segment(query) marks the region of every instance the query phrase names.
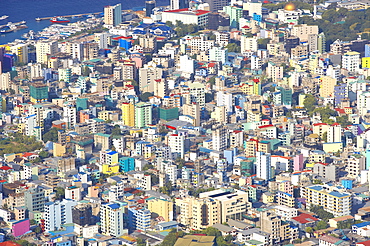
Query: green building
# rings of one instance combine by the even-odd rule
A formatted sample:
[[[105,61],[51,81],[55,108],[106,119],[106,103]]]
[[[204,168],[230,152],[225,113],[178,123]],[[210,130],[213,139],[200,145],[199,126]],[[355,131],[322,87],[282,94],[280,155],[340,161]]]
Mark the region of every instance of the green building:
[[[34,83],[30,84],[29,89],[30,87],[30,98],[31,102],[36,103],[40,103],[48,101],[48,86],[42,83],[37,82],[39,83]]]
[[[239,28],[239,19],[242,17],[243,13],[243,9],[235,6],[224,6],[223,9],[224,12],[230,16],[230,27],[233,28]]]
[[[135,105],[135,127],[140,128],[146,127],[147,125],[152,124],[152,106],[150,103],[140,102]]]
[[[76,101],[76,105],[77,111],[79,111],[83,110],[88,109],[88,98],[77,98]]]
[[[169,121],[180,118],[179,117],[179,109],[176,107],[172,108],[159,108],[159,118],[166,121]]]

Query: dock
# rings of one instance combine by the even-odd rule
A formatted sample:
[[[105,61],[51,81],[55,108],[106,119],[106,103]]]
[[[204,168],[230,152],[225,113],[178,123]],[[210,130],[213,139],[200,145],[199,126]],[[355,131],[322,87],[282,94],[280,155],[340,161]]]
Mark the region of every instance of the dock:
[[[101,13],[101,10],[100,12],[90,13],[79,14],[65,15],[61,15],[57,17],[69,18],[76,17],[80,17],[88,15],[97,15]],[[55,17],[57,16],[53,16],[49,17],[39,17],[35,19],[38,21],[49,20],[54,17]]]

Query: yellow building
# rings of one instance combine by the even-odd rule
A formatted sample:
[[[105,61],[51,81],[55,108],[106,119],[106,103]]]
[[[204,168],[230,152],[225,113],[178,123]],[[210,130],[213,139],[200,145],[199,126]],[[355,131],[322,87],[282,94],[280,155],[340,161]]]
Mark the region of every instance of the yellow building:
[[[261,84],[259,80],[257,79],[255,80],[249,81],[240,85],[240,88],[244,94],[249,95],[260,95],[261,93]]]
[[[264,204],[273,203],[274,201],[274,196],[273,194],[269,192],[266,192],[262,194],[262,199]]]
[[[63,156],[66,152],[66,147],[61,144],[57,143],[54,143],[53,146],[53,156],[55,157],[59,157]]]
[[[209,198],[213,199],[218,202],[220,206],[221,218],[221,223],[227,222],[229,218],[230,219],[242,220],[248,209],[252,207],[251,203],[248,200],[248,193],[240,190],[232,190],[234,191],[223,189],[213,190],[215,191],[204,192],[199,194],[199,198]]]
[[[329,125],[325,123],[316,123],[314,124],[313,125],[313,133],[318,135],[321,139],[322,138],[324,133],[329,131]]]
[[[103,164],[102,167],[102,173],[104,174],[108,174],[119,173],[119,164],[117,163],[115,164]]]
[[[197,230],[201,230],[213,225],[217,223],[221,223],[220,217],[221,213],[219,203],[213,199],[209,198],[203,198],[187,197],[182,199],[176,199],[175,203],[179,210],[178,218],[181,224],[187,226],[191,229]]]
[[[334,95],[334,88],[337,83],[336,79],[328,76],[324,76],[320,78],[320,96],[325,98],[328,97],[333,97]]]
[[[163,199],[153,199],[148,201],[148,209],[153,213],[155,213],[162,217],[166,222],[171,221],[173,220],[173,216],[174,210],[173,212],[174,204],[172,201],[170,201]]]
[[[106,121],[110,120],[110,117],[111,111],[105,110],[101,111],[98,113],[98,118],[103,120]]]
[[[343,145],[340,141],[340,143],[324,143],[323,146],[323,150],[327,153],[335,153],[339,151],[341,152],[343,149]]]
[[[363,57],[362,60],[362,68],[370,68],[370,57]]]
[[[130,126],[135,126],[135,108],[134,104],[130,103],[123,103],[121,107],[122,113],[122,120],[125,125]]]

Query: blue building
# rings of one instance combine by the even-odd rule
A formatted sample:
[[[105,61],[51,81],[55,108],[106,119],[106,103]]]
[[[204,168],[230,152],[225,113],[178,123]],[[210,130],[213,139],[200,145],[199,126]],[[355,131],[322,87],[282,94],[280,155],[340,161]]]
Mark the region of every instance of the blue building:
[[[342,83],[337,85],[334,87],[334,102],[335,106],[339,106],[343,99],[348,97],[348,87],[346,83]]]
[[[119,39],[119,47],[125,49],[125,50],[129,50],[132,46],[132,44],[131,39],[124,38],[120,38],[122,39]]]
[[[120,158],[119,159],[120,172],[128,172],[134,170],[135,170],[135,159],[133,157],[129,157],[125,156]]]
[[[342,186],[347,189],[352,189],[353,187],[353,180],[347,179],[343,179],[341,182]]]
[[[367,57],[370,57],[370,44],[365,44],[365,55],[363,56]]]
[[[134,206],[129,206],[127,212],[127,225],[130,233],[136,230],[146,231],[150,228],[151,214],[150,210]]]

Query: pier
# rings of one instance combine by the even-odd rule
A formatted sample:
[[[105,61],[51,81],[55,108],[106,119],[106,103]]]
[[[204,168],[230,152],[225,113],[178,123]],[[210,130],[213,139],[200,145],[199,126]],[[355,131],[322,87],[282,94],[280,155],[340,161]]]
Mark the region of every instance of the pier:
[[[101,11],[99,12],[91,13],[79,14],[65,15],[61,15],[57,17],[69,18],[76,17],[80,17],[88,15],[96,15],[101,13]],[[55,17],[57,16],[53,16],[49,17],[39,17],[35,19],[38,21],[49,20],[54,17]]]

